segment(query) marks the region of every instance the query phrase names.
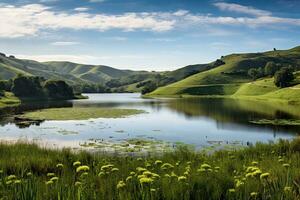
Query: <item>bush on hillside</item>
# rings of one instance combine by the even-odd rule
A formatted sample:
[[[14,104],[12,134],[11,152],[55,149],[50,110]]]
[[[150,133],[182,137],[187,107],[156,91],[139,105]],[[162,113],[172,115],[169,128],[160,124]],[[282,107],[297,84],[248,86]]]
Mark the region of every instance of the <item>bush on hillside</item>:
[[[157,85],[155,83],[151,82],[146,85],[144,87],[141,92],[142,94],[146,94],[151,92],[155,90],[156,88],[157,90]]]
[[[264,76],[264,73],[262,68],[252,68],[248,70],[248,75],[254,80],[255,80]]]
[[[283,67],[285,68],[282,68],[278,71],[275,73],[274,79],[274,83],[276,86],[281,88],[288,87],[293,80],[294,80],[294,76],[293,73],[292,68],[288,67]]]
[[[275,64],[275,63],[271,61],[272,62],[267,62],[267,63],[264,68],[264,74],[267,76],[273,76],[275,73],[279,68],[279,66]]]

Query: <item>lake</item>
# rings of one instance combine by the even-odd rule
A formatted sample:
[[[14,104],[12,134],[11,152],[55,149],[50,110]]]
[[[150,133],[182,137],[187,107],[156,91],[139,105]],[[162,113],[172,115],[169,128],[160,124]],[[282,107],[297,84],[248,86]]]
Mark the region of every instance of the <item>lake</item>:
[[[206,147],[215,143],[247,145],[251,143],[275,141],[281,138],[290,139],[300,132],[298,126],[282,126],[260,125],[249,123],[253,120],[266,119],[300,119],[300,107],[285,104],[227,99],[212,99],[200,98],[178,99],[153,99],[141,98],[139,94],[134,93],[130,94],[124,94],[85,94],[89,99],[58,102],[50,102],[44,103],[36,102],[28,104],[23,104],[16,108],[7,108],[0,111],[0,138],[5,141],[25,140],[42,142],[43,144],[61,147],[78,147],[82,144],[93,139],[97,139],[113,141],[118,141],[130,138],[148,138],[165,141],[172,143],[180,142],[193,145],[197,148]],[[145,110],[147,113],[116,119],[95,119],[75,121],[46,121],[38,125],[32,125],[26,128],[19,127],[12,122],[11,114],[44,108],[55,107],[73,107],[98,107],[121,108],[131,108]]]

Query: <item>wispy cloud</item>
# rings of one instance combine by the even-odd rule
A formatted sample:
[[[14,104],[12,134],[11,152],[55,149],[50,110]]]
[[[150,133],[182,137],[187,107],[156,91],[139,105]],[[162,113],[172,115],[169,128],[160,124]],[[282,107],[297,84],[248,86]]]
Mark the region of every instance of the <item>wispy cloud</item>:
[[[249,6],[245,6],[233,3],[218,2],[213,4],[215,5],[215,6],[224,11],[230,11],[239,13],[252,15],[257,16],[267,16],[271,15],[271,12],[254,8]]]
[[[0,37],[12,37],[10,38],[25,36],[31,36],[38,35],[40,31],[47,29],[55,30],[64,28],[76,30],[88,29],[93,30],[103,31],[111,29],[120,29],[124,31],[133,31],[137,30],[148,31],[154,31],[158,32],[171,30],[174,27],[175,21],[171,19],[165,19],[157,13],[126,13],[118,15],[79,13],[58,12],[49,7],[39,4],[30,4],[22,6],[4,5],[0,6]]]
[[[58,46],[70,46],[80,44],[77,42],[73,42],[63,41],[59,41],[57,42],[52,42],[51,45]]]
[[[107,0],[89,0],[89,2],[94,3],[101,3]]]
[[[78,7],[74,9],[75,11],[84,12],[89,10],[89,8],[85,7]]]
[[[286,18],[273,16],[271,12],[237,4],[219,3],[213,4],[220,9],[250,15],[252,16],[231,17],[233,16],[215,16],[210,14],[196,13],[192,13],[186,10],[180,10],[173,12],[151,12],[129,13],[115,14],[117,15],[99,13],[93,14],[86,12],[78,12],[56,11],[51,7],[40,4],[30,4],[21,6],[7,5],[0,5],[0,37],[7,37],[12,38],[26,36],[34,36],[39,35],[42,31],[66,29],[77,30],[88,30],[105,31],[113,29],[118,29],[122,31],[145,31],[160,32],[172,30],[176,28],[179,29],[190,28],[188,29],[200,28],[204,29],[206,25],[216,28],[220,25],[233,26],[262,27],[283,25],[296,26],[300,26],[300,18]],[[76,11],[87,11],[87,8],[80,7]]]
[[[60,0],[39,0],[40,3],[51,3],[59,1]]]

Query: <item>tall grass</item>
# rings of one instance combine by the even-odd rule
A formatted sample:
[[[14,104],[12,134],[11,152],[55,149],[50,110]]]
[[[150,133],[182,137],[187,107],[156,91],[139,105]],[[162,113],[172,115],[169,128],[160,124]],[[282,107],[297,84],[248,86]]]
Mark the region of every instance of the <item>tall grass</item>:
[[[150,154],[143,157],[127,156],[117,156],[84,152],[73,153],[69,150],[52,150],[40,148],[36,145],[20,143],[12,145],[6,144],[0,144],[0,199],[75,199],[124,199],[128,200],[175,199],[261,199],[300,199],[300,138],[293,141],[281,141],[275,144],[261,144],[241,150],[232,151],[220,150],[210,155],[192,150],[185,146],[180,147],[173,152],[168,152],[161,154]]]

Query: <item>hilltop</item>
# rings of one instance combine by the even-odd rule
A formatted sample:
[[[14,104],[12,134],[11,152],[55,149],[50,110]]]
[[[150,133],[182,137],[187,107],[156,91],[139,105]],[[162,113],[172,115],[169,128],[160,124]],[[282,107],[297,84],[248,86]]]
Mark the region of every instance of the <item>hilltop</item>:
[[[300,61],[300,47],[296,47],[288,50],[276,50],[260,53],[233,54],[226,56],[222,56],[221,60],[224,64],[208,70],[200,72],[181,80],[163,87],[160,87],[148,95],[153,96],[188,96],[192,95],[201,96],[209,96],[213,95],[224,96],[224,95],[237,98],[248,97],[252,97],[264,99],[267,98],[290,100],[297,100],[300,96],[300,90],[298,90],[300,81],[300,75],[299,71]],[[263,69],[268,62],[273,62],[282,66],[293,66],[296,71],[294,74],[296,78],[291,87],[281,89],[275,86],[271,77],[264,77],[253,80],[248,74],[249,69],[253,68],[256,69]]]
[[[90,85],[97,84],[112,89],[112,91],[131,92],[138,92],[142,91],[144,87],[150,83],[154,83],[163,86],[178,81],[191,75],[214,67],[209,64],[199,65],[190,65],[174,71],[157,72],[122,70],[107,66],[101,65],[88,65],[63,61],[41,62],[33,61],[35,60],[20,59],[13,56],[7,56],[0,52],[0,80],[6,80],[14,78],[19,74],[30,76],[40,76],[49,79],[63,80],[72,85],[82,85],[86,84]]]

